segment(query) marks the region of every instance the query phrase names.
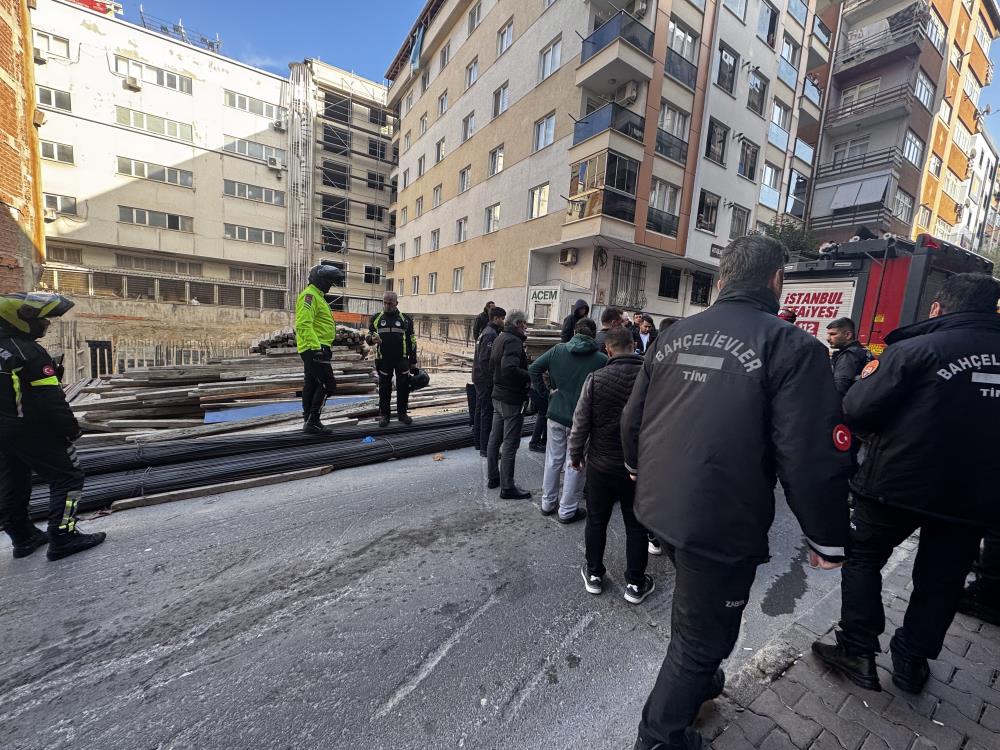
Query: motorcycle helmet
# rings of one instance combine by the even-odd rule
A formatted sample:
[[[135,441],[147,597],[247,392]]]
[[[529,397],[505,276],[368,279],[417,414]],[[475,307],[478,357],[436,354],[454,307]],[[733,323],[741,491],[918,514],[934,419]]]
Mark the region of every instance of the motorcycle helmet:
[[[62,316],[74,306],[73,302],[60,294],[45,292],[19,292],[0,295],[0,327],[12,333],[26,334],[33,338],[42,338],[51,319]]]
[[[345,277],[344,272],[339,268],[333,265],[324,263],[315,266],[310,270],[308,278],[309,283],[315,286],[326,294],[334,284],[338,286],[343,285]]]
[[[416,368],[415,372],[411,373],[410,378],[410,391],[414,391],[425,387],[429,385],[430,379],[429,375],[424,369]]]

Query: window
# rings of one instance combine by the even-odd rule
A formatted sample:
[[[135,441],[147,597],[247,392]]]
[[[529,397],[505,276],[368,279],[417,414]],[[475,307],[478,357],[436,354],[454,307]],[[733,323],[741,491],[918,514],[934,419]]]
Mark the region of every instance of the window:
[[[679,55],[685,60],[693,64],[697,64],[697,56],[698,38],[696,34],[671,18],[668,29],[668,50]]]
[[[398,296],[405,296],[405,279],[401,278],[398,281]]]
[[[119,253],[115,253],[115,264],[117,268],[194,276],[203,276],[203,265],[199,263],[180,261],[164,258],[156,258]],[[237,269],[251,280],[254,272],[249,269]],[[284,283],[284,279],[275,278],[275,283]],[[276,272],[275,277],[279,276]]]
[[[952,230],[952,226],[939,217],[936,222],[935,225],[934,235],[940,238],[945,238],[949,236]]]
[[[730,47],[721,41],[719,45],[718,66],[716,84],[728,93],[733,94],[735,90],[737,76],[737,72],[739,68],[739,55]]]
[[[365,234],[364,248],[365,252],[374,253],[382,252],[382,244],[383,240],[381,236],[377,235],[373,235]]]
[[[555,113],[553,112],[534,123],[534,146],[533,150],[537,151],[550,145],[554,141]]]
[[[713,283],[713,277],[709,274],[696,272],[692,274],[692,279],[690,297],[690,304],[701,306],[708,306],[710,302],[711,290]]]
[[[747,0],[723,0],[723,4],[739,18],[743,21],[745,19]]]
[[[929,158],[928,170],[936,177],[940,178],[943,164],[941,157],[936,154],[937,153],[932,152]]]
[[[415,218],[422,216],[423,210],[423,196],[416,198],[415,205]]]
[[[68,196],[45,193],[43,196],[45,209],[49,209],[63,215],[76,215],[77,211],[76,198]]]
[[[791,108],[776,98],[772,102],[771,122],[779,127],[787,133],[790,127],[791,113]]]
[[[405,188],[409,186],[409,170],[404,168],[402,175],[402,188],[406,189]]]
[[[321,218],[329,221],[346,222],[348,218],[348,203],[346,197],[335,196],[324,194],[321,197]]]
[[[473,134],[475,130],[475,112],[473,111],[463,118],[462,125],[462,141],[463,143],[469,139]]]
[[[401,242],[398,246],[399,258],[402,260],[406,258],[406,242]],[[399,294],[403,294],[402,287],[401,285]],[[402,284],[402,280],[400,280],[401,284]]]
[[[349,155],[351,148],[351,132],[328,125],[324,125],[322,141],[323,149],[331,153],[342,155]]]
[[[366,265],[364,268],[364,279],[363,283],[368,284],[373,284],[377,285],[381,283],[382,277],[382,268],[378,266],[372,266]]]
[[[681,271],[678,269],[661,265],[658,288],[658,296],[664,298],[678,300],[679,296],[681,277]]]
[[[696,225],[698,229],[714,233],[716,231],[716,227],[720,197],[705,190],[701,190],[698,207],[698,211]]]
[[[406,153],[410,149],[411,145],[411,131],[407,131],[403,137],[403,153]]]
[[[477,3],[469,12],[468,17],[468,33],[471,34],[477,28],[481,21],[481,3]]]
[[[325,252],[333,252],[338,253],[343,252],[346,248],[346,234],[343,230],[339,230],[326,226],[321,226],[321,245],[320,249]]]
[[[428,125],[428,120],[427,113],[424,113],[419,120],[419,126],[418,130],[420,135],[426,133]]]
[[[411,294],[415,295],[419,295],[419,285],[420,277],[415,275],[411,277],[411,287],[412,291]]]
[[[348,98],[330,92],[326,92],[324,98],[324,116],[342,123],[349,123],[351,111],[351,104]]]
[[[72,145],[62,144],[49,141],[41,141],[40,144],[42,158],[53,160],[69,164],[74,164],[74,151]]]
[[[372,204],[366,204],[366,220],[383,222],[385,218],[386,207]],[[403,210],[405,213],[405,206]]]
[[[422,236],[417,236],[412,239],[413,247],[413,256],[417,257],[421,255],[422,243]]]
[[[472,86],[478,78],[478,57],[475,58],[467,65],[465,75],[465,85],[466,89]]]
[[[440,138],[435,144],[435,164],[438,163],[444,159],[446,152],[446,147],[445,138]]]
[[[880,85],[880,79],[874,79],[844,90],[841,95],[841,106],[845,107],[870,98],[874,96],[878,93]]]
[[[494,118],[506,111],[509,105],[509,89],[508,82],[506,82],[493,92],[493,116]]]
[[[779,14],[776,8],[766,1],[761,3],[760,15],[758,19],[757,36],[772,48],[776,47],[776,35],[778,24]]]
[[[271,121],[284,121],[286,117],[286,110],[282,107],[245,95],[230,91],[224,89],[224,102],[226,106],[231,107],[264,117]]]
[[[892,211],[894,216],[903,222],[909,224],[913,215],[914,201],[913,197],[900,189],[897,188]]]
[[[192,125],[144,113],[118,106],[116,110],[116,122],[121,125],[189,142],[192,141]]]
[[[734,239],[744,236],[748,233],[750,218],[750,210],[744,207],[734,204],[732,208],[729,238]]]
[[[504,144],[500,144],[491,151],[489,155],[488,168],[488,176],[492,176],[502,171],[503,170],[504,156]]]
[[[501,56],[512,44],[513,40],[513,18],[497,31],[497,57]]]
[[[707,158],[720,164],[725,164],[726,150],[729,134],[729,128],[713,118],[710,118],[705,154]]]
[[[679,109],[672,104],[664,100],[661,103],[659,127],[666,132],[682,140],[686,141],[688,136],[689,122],[689,114]]]
[[[51,107],[67,111],[71,111],[71,97],[70,93],[42,86],[36,86],[39,105]]]
[[[468,166],[459,171],[458,192],[461,193],[466,192],[471,186],[471,166]]]
[[[947,29],[937,10],[931,7],[926,32],[928,38],[939,52],[943,55],[945,51],[945,47],[947,34]]]
[[[463,291],[464,271],[464,267],[458,267],[453,269],[453,281],[452,288],[454,292],[459,292]]]
[[[756,181],[756,172],[759,155],[759,147],[755,144],[745,139],[741,144],[740,156],[737,170],[738,174],[752,181]]]
[[[782,169],[774,165],[769,162],[765,161],[762,172],[762,185],[769,187],[774,191],[780,191],[782,176]]]
[[[143,63],[120,56],[115,56],[115,73],[120,76],[128,76],[133,77],[145,83],[175,90],[182,93],[192,94],[192,79],[186,76],[180,75]],[[248,111],[248,107],[242,107]],[[271,119],[277,119],[273,115]]]
[[[280,246],[284,245],[284,233],[275,231],[225,223],[224,226],[224,238],[229,239],[261,244]]]
[[[438,116],[443,115],[447,111],[448,105],[448,93],[446,89],[438,98]]]
[[[430,70],[425,70],[421,77],[421,95],[426,92],[429,85],[430,79]]]
[[[177,231],[193,232],[193,218],[156,211],[150,211],[143,209],[124,206],[119,206],[119,222],[136,224]],[[283,234],[279,233],[283,244]]]
[[[547,78],[559,68],[561,60],[561,35],[540,51],[539,74],[539,81],[544,80]]]
[[[440,68],[443,70],[450,60],[450,41],[444,44],[441,49],[439,55],[439,60]]]
[[[762,116],[767,98],[768,86],[769,84],[768,79],[756,71],[751,71],[749,76],[748,89],[747,107],[751,110]]]
[[[953,142],[967,155],[971,153],[974,147],[975,141],[973,136],[963,124],[959,121],[955,125],[952,131]]]
[[[368,170],[366,182],[368,188],[373,190],[380,191],[384,190],[385,184],[385,175]]]
[[[945,193],[950,197],[957,202],[964,199],[961,181],[957,175],[949,169],[946,168],[942,186]]]
[[[272,158],[277,159],[280,164],[286,163],[286,151],[256,142],[232,137],[233,136],[224,136],[224,142],[223,149],[228,152],[240,154],[256,160],[266,161]]]
[[[82,249],[78,248],[60,248],[50,246],[46,248],[46,261],[55,261],[79,265],[82,265]],[[200,266],[201,264],[192,264]]]
[[[441,205],[442,199],[442,185],[439,184],[433,188],[432,195],[432,208],[435,208]]]
[[[408,206],[404,206],[400,209],[399,214],[400,217],[399,222],[400,226],[405,226],[408,222]],[[375,218],[370,216],[366,218]]]
[[[982,91],[982,87],[971,73],[965,77],[964,91],[974,105],[978,107],[979,101]]]
[[[546,183],[529,189],[529,195],[528,218],[531,219],[547,215],[548,209],[549,183]]]
[[[384,160],[386,158],[387,150],[387,146],[386,142],[372,138],[368,138],[368,155],[380,160]]]
[[[929,78],[922,69],[918,69],[914,90],[914,93],[918,100],[930,111],[932,111],[933,103],[935,96],[935,87]]]
[[[903,147],[903,156],[915,166],[921,168],[923,164],[923,158],[924,142],[911,130],[907,130],[904,140]]]
[[[497,231],[500,227],[500,204],[498,203],[490,206],[485,209],[484,233],[488,234]]]
[[[632,196],[636,195],[636,187],[639,162],[608,150],[607,155],[607,165],[604,177],[605,186]]]
[[[69,43],[68,39],[35,29],[33,32],[33,44],[42,51],[52,56],[67,58],[69,57]]]
[[[983,50],[988,56],[991,44],[992,37],[987,25],[981,16],[977,20],[975,35],[977,41]]]
[[[494,288],[494,282],[495,260],[481,263],[480,289],[486,290]]]
[[[285,192],[269,188],[226,179],[224,183],[224,195],[279,206],[285,206]]]
[[[456,221],[456,243],[460,243],[466,241],[468,238],[468,221],[467,217],[462,217]]]
[[[651,188],[649,201],[649,205],[656,209],[676,216],[678,213],[678,207],[680,195],[680,188],[676,186],[654,177],[651,182]]]
[[[801,46],[792,38],[786,34],[783,38],[781,57],[793,66],[797,67],[799,62],[801,51]]]
[[[835,165],[850,159],[854,159],[865,155],[868,150],[870,139],[869,135],[864,137],[853,139],[835,144],[833,148],[833,162]]]
[[[437,290],[437,272],[432,272],[428,274],[428,294],[436,294]]]
[[[931,211],[927,206],[921,205],[917,213],[917,217],[916,221],[917,225],[925,228],[929,227],[931,216]]]
[[[425,156],[421,155],[417,161],[417,178],[422,177],[425,171]]]
[[[440,249],[440,229],[433,229],[430,234],[430,251],[436,251]]]

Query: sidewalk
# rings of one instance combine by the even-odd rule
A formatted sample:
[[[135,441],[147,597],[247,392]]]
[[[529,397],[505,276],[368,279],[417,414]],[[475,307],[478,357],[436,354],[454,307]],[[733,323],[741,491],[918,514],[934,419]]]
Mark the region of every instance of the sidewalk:
[[[930,661],[931,677],[922,695],[909,695],[892,685],[888,641],[895,629],[901,624],[909,596],[915,543],[907,542],[896,568],[884,576],[883,599],[886,605],[887,631],[881,641],[884,652],[878,659],[882,693],[863,690],[830,670],[810,653],[808,641],[820,636],[832,643],[832,627],[839,615],[839,588],[785,633],[785,644],[794,644],[794,654],[789,653],[790,665],[773,683],[754,681],[754,688],[738,681],[728,693],[739,702],[723,702],[700,729],[706,737],[714,737],[711,747],[715,750],[919,750],[995,750],[1000,747],[1000,628],[960,614],[955,619],[938,660]]]

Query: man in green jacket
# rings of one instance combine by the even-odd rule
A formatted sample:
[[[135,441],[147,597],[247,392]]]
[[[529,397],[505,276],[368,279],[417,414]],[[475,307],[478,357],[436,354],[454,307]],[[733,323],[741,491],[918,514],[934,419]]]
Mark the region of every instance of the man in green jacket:
[[[557,345],[536,359],[529,367],[533,388],[542,395],[547,390],[542,375],[547,372],[549,377],[549,391],[547,417],[548,434],[541,505],[542,515],[550,515],[559,509],[559,522],[566,524],[586,518],[586,511],[580,507],[585,480],[583,472],[572,467],[567,449],[567,441],[571,430],[573,415],[584,382],[590,373],[602,367],[609,359],[599,351],[596,339],[597,327],[593,320],[583,317],[575,324],[574,335],[568,342]],[[561,474],[563,478],[561,495],[559,489]]]
[[[325,298],[331,287],[344,284],[344,273],[335,266],[322,264],[312,268],[309,273],[308,284],[298,296],[296,305],[295,328],[297,348],[304,363],[304,381],[302,396],[304,422],[303,431],[309,434],[329,434],[330,430],[321,423],[320,416],[326,397],[335,395],[336,381],[332,371],[332,347],[336,332],[336,325],[329,305]]]

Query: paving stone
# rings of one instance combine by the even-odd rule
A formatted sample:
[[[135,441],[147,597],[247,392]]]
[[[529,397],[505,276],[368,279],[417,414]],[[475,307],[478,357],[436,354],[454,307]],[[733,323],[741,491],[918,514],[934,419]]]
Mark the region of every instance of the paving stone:
[[[892,681],[890,672],[879,668],[879,675],[883,688],[883,693],[889,696],[894,700],[906,705],[910,710],[927,719],[931,718],[939,703],[939,698],[926,691],[915,695],[901,690]]]
[[[968,719],[952,705],[947,703],[942,703],[933,718],[943,723],[945,727],[953,730],[978,742],[995,747],[1000,743],[1000,737],[994,732],[973,720]]]
[[[782,702],[778,694],[769,688],[762,693],[751,705],[750,709],[755,712],[771,719],[786,733],[791,741],[796,747],[805,748],[818,736],[822,729],[815,721],[800,715]],[[768,737],[774,736],[774,731]]]
[[[910,750],[938,750],[937,745],[924,737],[917,737]]]
[[[860,698],[852,695],[848,699],[837,713],[842,717],[860,724],[869,730],[891,750],[901,750],[909,747],[917,733],[908,728],[906,723],[899,724],[883,718],[881,711],[877,712],[865,707]]]
[[[969,648],[964,656],[968,660],[975,663],[987,664],[991,664],[995,665],[1000,664],[1000,654],[989,648],[985,647],[979,643],[971,643]]]
[[[963,613],[957,613],[953,622],[963,628],[963,630],[978,634],[980,631],[984,623],[976,618],[970,616]]]
[[[806,691],[806,687],[801,683],[787,679],[789,675],[787,672],[784,676],[770,685],[771,689],[775,691],[786,705],[792,706],[796,704]]]
[[[824,731],[833,734],[842,750],[858,750],[868,730],[860,724],[837,714],[815,695],[808,693],[795,705],[796,713],[814,720],[823,727]]]
[[[946,662],[938,660],[929,660],[928,664],[930,669],[931,675],[942,682],[946,683],[950,683],[952,679],[958,670],[958,668]]]
[[[1000,733],[1000,709],[996,706],[987,704],[984,712],[979,720],[980,723],[989,730]],[[997,741],[1000,742],[1000,737]]]
[[[805,750],[806,745],[799,745],[793,744],[788,735],[787,735],[778,728],[772,731],[761,745],[759,750]]]
[[[875,734],[869,734],[863,742],[861,750],[891,750],[886,742]]]
[[[943,683],[932,677],[928,682],[925,688],[925,692],[935,696],[942,701],[952,705],[970,720],[977,721],[982,711],[984,702],[977,694],[960,690],[954,687]]]
[[[818,697],[831,709],[837,711],[849,695],[855,695],[868,704],[871,709],[877,712],[881,711],[892,699],[892,695],[888,693],[870,691],[860,687],[840,676],[834,670],[822,674],[811,668],[798,671],[791,670],[787,673],[786,677],[800,682],[812,693]],[[816,664],[823,664],[813,656]],[[813,662],[809,661],[808,666],[813,666]]]
[[[972,658],[968,654],[971,644],[969,640],[953,633],[950,633],[945,636],[944,647],[960,657]]]
[[[710,744],[713,750],[756,750],[756,746],[748,740],[736,724],[732,724]]]
[[[914,711],[904,702],[896,697],[883,712],[883,718],[890,722],[894,722],[907,727],[921,737],[925,737],[935,744],[940,750],[959,750],[962,744],[963,738],[959,731],[946,725],[942,726],[920,715]],[[956,710],[955,715],[962,716]]]
[[[810,747],[809,750],[844,750],[836,738],[831,732],[824,730],[817,738]]]
[[[996,680],[995,673],[1000,664],[974,664],[967,662],[963,667],[957,668],[949,684],[958,689],[973,693],[988,702],[997,703],[1000,699],[1000,680]]]
[[[774,729],[776,725],[774,721],[767,717],[757,714],[750,710],[745,710],[737,715],[735,723],[743,734],[755,747],[760,745],[764,740]]]

